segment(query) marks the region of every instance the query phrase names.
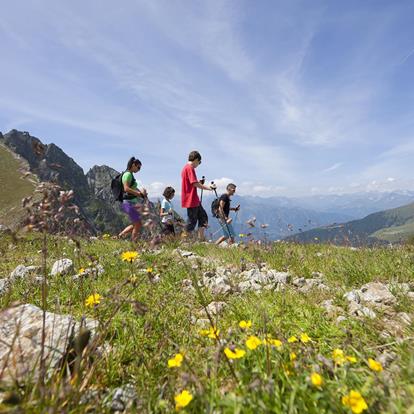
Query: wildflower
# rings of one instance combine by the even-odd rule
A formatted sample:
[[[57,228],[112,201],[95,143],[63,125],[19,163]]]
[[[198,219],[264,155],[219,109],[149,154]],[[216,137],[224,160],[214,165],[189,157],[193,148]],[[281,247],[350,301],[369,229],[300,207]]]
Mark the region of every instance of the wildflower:
[[[199,331],[199,334],[202,336],[206,336],[211,339],[218,339],[220,330],[215,327],[211,327],[208,329],[203,329]]]
[[[311,341],[311,339],[306,333],[302,333],[300,337],[301,342],[303,343],[307,343]]]
[[[85,273],[86,269],[85,271],[85,268],[80,268],[78,272],[78,274],[82,274]]]
[[[380,372],[384,369],[383,368],[381,364],[381,363],[371,358],[369,358],[368,361],[368,365],[370,369],[376,372]]]
[[[242,329],[247,329],[251,327],[252,325],[252,324],[251,320],[243,320],[239,322],[239,327]]]
[[[95,305],[99,304],[101,300],[101,295],[100,295],[96,293],[91,295],[85,300],[85,306],[89,307],[93,307]]]
[[[319,388],[320,387],[323,385],[323,379],[321,375],[319,373],[313,372],[310,377],[312,385]]]
[[[148,267],[146,270],[146,272],[150,274],[153,273],[153,268],[152,267]]]
[[[253,350],[257,349],[256,348],[262,344],[262,342],[258,337],[254,336],[250,336],[245,342],[248,349]]]
[[[102,239],[106,240],[110,238],[111,237],[110,234],[106,233],[102,235]]]
[[[134,274],[130,276],[128,280],[129,282],[133,284],[137,283],[138,279],[138,277]]]
[[[346,356],[346,359],[348,362],[355,363],[357,362],[357,358],[353,356]]]
[[[241,238],[245,237],[245,234],[241,233],[239,235],[240,239]]]
[[[352,412],[356,414],[360,414],[363,411],[368,409],[368,406],[366,402],[362,396],[358,391],[351,390],[349,394],[347,395],[342,397],[342,404],[347,407],[351,408]]]
[[[290,365],[284,364],[282,365],[283,369],[283,370],[286,376],[290,376],[293,373],[289,366]]]
[[[182,354],[180,353],[178,353],[172,358],[168,360],[168,366],[169,368],[180,367],[184,358]]]
[[[224,350],[225,355],[230,359],[239,359],[245,356],[246,353],[247,352],[241,349],[235,348],[233,352],[230,348],[226,347]]]
[[[268,337],[263,340],[263,344],[266,345],[270,345],[274,346],[278,348],[282,347],[283,344],[281,340],[271,338],[271,337],[269,334]]]
[[[290,336],[292,337],[288,338],[288,342],[291,343],[297,342],[299,340],[295,337],[297,336]]]
[[[178,411],[185,407],[190,403],[193,398],[192,394],[188,391],[187,390],[183,390],[180,394],[178,394],[174,397],[176,405],[176,410]]]
[[[293,361],[297,359],[297,357],[296,353],[292,352],[290,354],[290,361]]]
[[[121,256],[122,260],[131,263],[138,257],[138,253],[135,251],[125,251],[127,252],[123,252]]]
[[[343,350],[339,349],[334,349],[334,350],[332,353],[332,357],[334,361],[337,365],[343,365],[346,361]]]

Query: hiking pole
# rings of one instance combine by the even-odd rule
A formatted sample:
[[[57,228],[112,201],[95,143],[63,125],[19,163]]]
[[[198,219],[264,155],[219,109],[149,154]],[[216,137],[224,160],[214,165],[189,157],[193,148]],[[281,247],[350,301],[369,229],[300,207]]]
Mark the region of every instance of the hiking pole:
[[[205,182],[205,176],[202,176],[201,180],[200,181],[200,182],[203,186]],[[202,187],[201,192],[200,204],[202,204],[203,194],[203,189]]]
[[[223,220],[227,229],[229,237],[229,239],[231,239],[231,235],[229,227],[226,219]],[[214,182],[215,181],[211,181],[211,184],[213,187],[214,192],[217,199],[219,199]],[[220,210],[220,203],[219,205],[219,212]]]

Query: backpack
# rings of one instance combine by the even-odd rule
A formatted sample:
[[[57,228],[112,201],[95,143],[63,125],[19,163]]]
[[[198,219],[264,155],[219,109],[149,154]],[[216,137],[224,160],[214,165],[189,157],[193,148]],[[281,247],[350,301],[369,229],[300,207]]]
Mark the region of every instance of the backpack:
[[[111,181],[111,191],[113,196],[116,201],[122,202],[124,198],[124,191],[122,182],[122,178],[123,172],[114,177]]]
[[[217,198],[213,200],[211,204],[211,212],[213,217],[218,218],[219,218],[219,199]]]

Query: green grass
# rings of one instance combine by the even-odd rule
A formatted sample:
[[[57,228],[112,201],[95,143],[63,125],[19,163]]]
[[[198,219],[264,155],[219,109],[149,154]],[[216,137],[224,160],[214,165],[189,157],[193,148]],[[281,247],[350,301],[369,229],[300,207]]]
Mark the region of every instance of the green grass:
[[[48,268],[57,259],[66,256],[73,259],[78,269],[96,261],[105,267],[105,275],[75,283],[69,276],[50,279],[47,306],[50,311],[97,318],[109,328],[102,334],[112,350],[108,356],[96,360],[88,387],[99,390],[110,389],[128,383],[133,383],[139,396],[139,406],[130,412],[169,413],[175,411],[174,396],[186,388],[194,397],[184,411],[188,413],[351,413],[342,403],[340,398],[352,390],[360,391],[369,406],[368,412],[407,413],[414,403],[412,380],[414,373],[413,340],[397,341],[382,338],[379,334],[384,327],[381,318],[370,320],[349,319],[338,325],[334,319],[326,316],[318,304],[330,297],[341,303],[343,292],[372,280],[413,282],[414,268],[414,248],[408,246],[391,249],[380,248],[355,250],[323,245],[300,245],[280,243],[267,248],[221,249],[211,245],[199,244],[183,247],[211,260],[209,267],[213,267],[213,259],[237,267],[250,263],[266,263],[269,268],[287,270],[296,276],[311,277],[312,272],[322,272],[332,292],[315,291],[305,295],[291,289],[281,292],[266,291],[214,297],[202,288],[191,294],[182,289],[182,279],[200,279],[205,267],[194,269],[187,261],[177,259],[172,250],[178,243],[167,246],[158,255],[148,251],[145,245],[139,246],[140,256],[132,265],[121,261],[120,254],[132,248],[128,242],[105,240],[92,241],[80,240],[80,249],[62,238],[48,238]],[[81,413],[88,411],[87,405],[79,405],[76,386],[66,388],[58,394],[51,383],[49,393],[42,398],[36,390],[20,389],[21,407],[25,412],[43,412],[53,408],[56,412]],[[39,237],[30,236],[14,241],[8,237],[0,238],[0,274],[6,275],[18,264],[41,264]],[[205,304],[213,300],[225,300],[228,306],[214,321],[219,330],[219,341],[201,336],[194,320]],[[5,308],[15,301],[28,302],[41,306],[41,287],[26,279],[17,283],[9,294],[0,298],[0,307]],[[397,353],[397,363],[380,373],[373,372],[367,365],[367,357],[375,358],[382,348]],[[261,344],[255,351],[247,349],[245,341],[250,334],[263,340],[268,335],[281,340],[284,345],[279,349]],[[332,352],[336,347],[357,358],[356,364],[334,365],[332,369],[322,361],[332,362]],[[238,360],[227,361],[222,348],[235,346],[246,351],[246,355]],[[85,307],[84,300],[94,292],[103,296],[101,303],[94,309]],[[168,368],[167,363],[178,351],[184,355],[184,362],[180,368]],[[152,284],[144,271],[149,265],[162,276],[158,284]],[[306,332],[313,340],[308,343],[288,343],[287,339],[293,335],[298,336]],[[318,371],[325,383],[318,389],[309,382],[310,373]],[[414,313],[413,300],[401,298],[398,310]],[[145,315],[138,315],[133,301],[143,302],[148,309]],[[238,327],[239,320],[252,320],[252,327],[246,332]],[[92,407],[97,412],[109,412],[104,402]],[[412,328],[407,328],[406,338],[413,336]],[[297,355],[296,361],[289,361],[292,351]]]
[[[2,224],[12,227],[12,228],[16,226],[22,218],[24,213],[21,207],[21,200],[26,197],[32,194],[35,187],[35,184],[27,178],[23,178],[22,168],[23,164],[12,155],[12,154],[4,145],[0,144],[0,186],[1,190],[0,205],[0,219]]]

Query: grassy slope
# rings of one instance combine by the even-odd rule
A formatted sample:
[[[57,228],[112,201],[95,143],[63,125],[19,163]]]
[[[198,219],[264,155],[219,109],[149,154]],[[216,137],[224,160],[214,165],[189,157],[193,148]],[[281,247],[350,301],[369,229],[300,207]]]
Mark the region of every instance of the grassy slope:
[[[1,190],[0,205],[0,223],[13,227],[20,221],[23,216],[23,212],[21,206],[21,200],[25,197],[29,196],[34,190],[34,183],[28,179],[23,178],[21,170],[23,164],[13,156],[13,154],[4,146],[0,143],[0,186]]]
[[[243,263],[267,263],[270,268],[289,271],[295,275],[308,277],[315,271],[323,272],[327,283],[332,289],[331,293],[317,291],[306,295],[294,291],[251,293],[213,298],[209,292],[203,292],[207,301],[224,300],[230,305],[216,321],[223,343],[234,344],[244,349],[247,335],[237,327],[241,319],[252,320],[251,332],[262,338],[268,333],[284,341],[281,350],[262,346],[232,363],[235,379],[216,340],[201,337],[191,318],[202,308],[200,296],[182,291],[182,280],[190,277],[201,278],[201,271],[193,269],[186,261],[176,259],[172,252],[173,245],[157,255],[144,251],[136,263],[128,264],[120,260],[120,253],[131,248],[128,242],[110,241],[81,242],[80,249],[60,239],[49,240],[48,265],[64,255],[73,258],[77,268],[86,267],[92,259],[105,266],[105,274],[98,279],[86,279],[81,283],[64,276],[49,282],[48,310],[90,316],[110,323],[105,339],[113,347],[110,355],[98,361],[90,384],[95,389],[111,388],[130,382],[136,386],[140,400],[139,412],[174,412],[174,395],[183,389],[189,389],[195,397],[185,412],[248,413],[266,412],[281,413],[350,413],[341,403],[341,397],[351,389],[361,390],[370,408],[370,413],[383,412],[395,413],[406,412],[414,402],[412,379],[414,375],[414,348],[411,341],[399,343],[378,336],[383,327],[380,319],[368,320],[349,319],[339,325],[317,305],[327,298],[334,298],[336,303],[344,305],[342,295],[344,291],[372,280],[413,282],[414,266],[414,250],[408,246],[392,250],[383,248],[354,250],[329,246],[308,246],[280,244],[269,250],[257,248],[227,250],[205,245],[193,245],[191,249],[199,255],[215,260],[222,260],[229,266],[239,266]],[[37,253],[41,245],[38,239],[22,239],[13,246],[7,236],[0,240],[0,253],[5,260],[0,262],[0,274],[7,274],[18,264],[41,264]],[[36,393],[22,390],[25,412],[41,412],[43,406],[65,407],[65,412],[75,413],[86,412],[87,406],[77,404],[80,398],[75,389],[58,398],[55,392],[41,403],[36,401]],[[18,283],[9,295],[0,298],[0,309],[16,300],[41,305],[40,286],[27,280]],[[378,374],[368,370],[366,363],[367,357],[375,357],[380,348],[397,353],[397,366]],[[357,364],[338,367],[332,373],[316,358],[319,353],[330,360],[334,348],[340,348],[358,359]],[[99,293],[104,297],[96,310],[84,307],[85,298],[92,293]],[[172,369],[167,367],[167,362],[178,350],[185,354],[183,367]],[[324,379],[324,386],[318,390],[309,383],[309,373],[319,369]],[[305,332],[313,339],[309,344],[287,344],[286,338]],[[161,275],[161,282],[153,285],[141,270],[150,266]],[[401,296],[397,311],[414,312],[413,303]],[[137,315],[132,299],[147,304],[148,312],[143,316]],[[91,406],[92,412],[107,412],[99,403]],[[291,351],[298,355],[295,363],[290,362]],[[118,305],[120,310],[113,319],[109,317]],[[406,336],[413,336],[410,328]]]

